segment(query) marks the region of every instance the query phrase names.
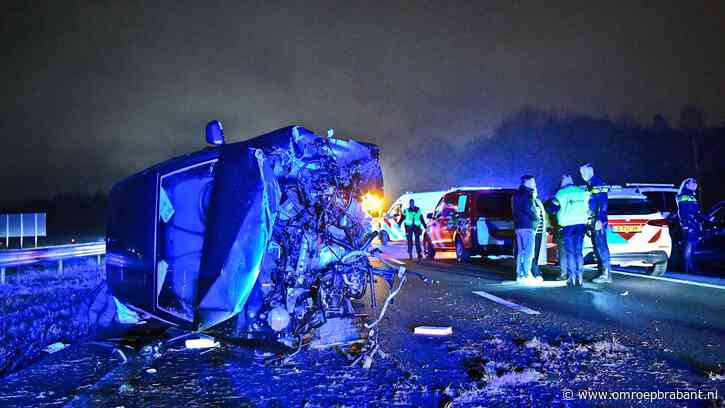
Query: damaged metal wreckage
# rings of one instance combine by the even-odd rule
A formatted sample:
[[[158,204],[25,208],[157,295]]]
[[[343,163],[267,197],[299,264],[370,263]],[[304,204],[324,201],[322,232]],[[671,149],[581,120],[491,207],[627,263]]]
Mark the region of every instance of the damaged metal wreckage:
[[[370,226],[370,220],[361,207],[361,198],[368,192],[381,193],[383,186],[378,147],[368,143],[318,136],[303,127],[290,126],[241,142],[225,144],[220,122],[214,121],[207,124],[207,140],[212,146],[204,150],[167,161],[133,175],[115,184],[110,194],[107,233],[107,283],[117,303],[143,318],[152,318],[197,334],[236,316],[236,336],[247,339],[277,341],[289,347],[299,347],[316,337],[324,344],[346,341],[334,327],[349,327],[355,316],[350,300],[361,299],[370,288],[371,304],[375,308],[374,275],[382,276],[392,288],[394,279],[398,277],[398,291],[405,279],[405,270],[383,263],[374,267],[370,259],[381,253],[370,245],[375,237]]]

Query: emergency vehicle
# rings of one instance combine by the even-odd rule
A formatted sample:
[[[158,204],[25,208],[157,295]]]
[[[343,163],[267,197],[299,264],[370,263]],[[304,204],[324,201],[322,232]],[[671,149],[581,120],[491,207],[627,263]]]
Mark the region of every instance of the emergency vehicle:
[[[447,192],[443,191],[434,191],[430,192],[421,192],[415,193],[411,192],[407,192],[396,199],[385,214],[377,221],[375,228],[378,232],[380,241],[383,245],[387,245],[390,241],[406,241],[404,226],[398,224],[404,209],[408,207],[410,198],[414,200],[416,206],[420,208],[422,214],[426,214],[432,212],[439,200]]]
[[[630,187],[624,188],[614,185],[608,193],[608,216],[609,226],[607,230],[607,239],[612,265],[627,266],[645,266],[650,268],[651,274],[660,276],[665,273],[672,248],[672,242],[669,230],[669,223],[655,205],[643,194]],[[591,264],[595,263],[592,244],[590,238],[586,236],[583,251],[585,264]]]
[[[423,240],[423,248],[427,259],[433,259],[436,253],[454,251],[459,262],[467,261],[471,255],[510,255],[513,250],[514,227],[511,203],[512,197],[516,190],[488,186],[486,187],[464,187],[454,188],[444,194],[432,213],[427,214],[428,224]]]
[[[654,183],[626,183],[625,187],[633,190],[646,196],[650,201],[662,214],[665,219],[670,219],[677,214],[677,209],[676,196],[678,192],[678,188],[674,184]]]

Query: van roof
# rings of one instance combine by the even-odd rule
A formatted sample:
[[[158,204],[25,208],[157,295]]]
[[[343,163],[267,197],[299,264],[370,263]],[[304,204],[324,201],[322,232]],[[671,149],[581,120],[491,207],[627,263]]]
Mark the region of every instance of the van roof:
[[[616,186],[613,186],[608,193],[608,197],[611,199],[623,199],[627,198],[636,199],[647,199],[647,197],[636,190],[638,189],[630,188],[624,188]]]
[[[448,192],[455,191],[469,191],[490,190],[502,190],[503,188],[504,187],[494,186],[460,186],[458,187],[453,187],[449,188]]]

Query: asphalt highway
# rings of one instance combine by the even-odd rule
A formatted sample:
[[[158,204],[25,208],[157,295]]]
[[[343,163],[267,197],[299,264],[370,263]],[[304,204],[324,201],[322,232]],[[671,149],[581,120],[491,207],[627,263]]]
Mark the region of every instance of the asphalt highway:
[[[465,263],[458,263],[451,254],[438,255],[441,259],[417,261],[408,261],[403,245],[390,245],[384,249],[387,256],[404,262],[410,270],[421,272],[438,280],[463,283],[455,286],[464,291],[467,283],[470,289],[470,296],[484,302],[492,301],[477,295],[473,291],[483,291],[496,297],[539,312],[542,320],[558,317],[596,324],[615,333],[623,331],[632,331],[661,340],[670,356],[705,371],[718,369],[718,364],[725,364],[725,286],[714,283],[702,284],[696,281],[653,279],[646,275],[629,272],[615,273],[611,284],[601,285],[585,282],[583,288],[569,288],[562,282],[555,282],[558,271],[554,266],[544,268],[545,283],[541,285],[518,285],[513,283],[513,268],[511,259],[493,261],[476,257]],[[515,310],[499,304],[501,313],[510,313]],[[592,277],[595,272],[589,268],[584,277]]]
[[[119,406],[260,407],[394,406],[441,407],[452,401],[455,406],[552,406],[573,407],[604,406],[720,406],[725,390],[725,347],[725,288],[716,282],[707,284],[616,274],[612,285],[585,284],[583,288],[568,288],[553,280],[558,272],[555,267],[544,268],[546,283],[540,286],[513,285],[511,259],[489,260],[475,258],[463,264],[449,256],[430,261],[408,261],[400,244],[380,248],[388,262],[429,278],[427,282],[411,274],[378,327],[380,351],[368,369],[349,366],[354,359],[338,348],[321,350],[304,349],[284,363],[268,364],[265,349],[220,339],[221,346],[206,350],[185,349],[182,342],[169,340],[179,333],[167,333],[164,338],[144,338],[132,343],[107,338],[78,342],[0,380],[0,407],[64,406],[71,407]],[[686,390],[717,392],[716,401],[642,400],[588,400],[567,398],[568,393],[584,390],[633,391]],[[378,309],[371,310],[369,301],[355,304],[356,311],[375,317],[390,290],[382,279],[376,279]],[[451,327],[452,334],[444,337],[414,335],[414,328],[421,326]]]

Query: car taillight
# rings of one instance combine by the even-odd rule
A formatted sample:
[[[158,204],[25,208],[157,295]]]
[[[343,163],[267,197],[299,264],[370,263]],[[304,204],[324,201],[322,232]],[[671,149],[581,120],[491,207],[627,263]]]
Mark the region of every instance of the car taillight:
[[[649,225],[659,227],[664,227],[669,226],[669,222],[667,220],[663,219],[654,219],[656,220],[651,220],[646,223]]]

